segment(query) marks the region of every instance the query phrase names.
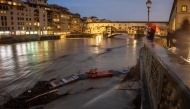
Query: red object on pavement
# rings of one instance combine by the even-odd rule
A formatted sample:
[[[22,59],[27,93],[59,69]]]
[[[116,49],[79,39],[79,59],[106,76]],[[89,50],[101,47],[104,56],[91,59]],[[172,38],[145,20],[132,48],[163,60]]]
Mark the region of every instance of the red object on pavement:
[[[160,32],[160,29],[156,24],[150,23],[145,24],[152,29],[153,29],[157,32]]]
[[[100,71],[98,72],[94,69],[90,69],[88,73],[87,71],[86,73],[89,77],[90,78],[104,77],[111,77],[115,74],[113,72],[109,71]]]

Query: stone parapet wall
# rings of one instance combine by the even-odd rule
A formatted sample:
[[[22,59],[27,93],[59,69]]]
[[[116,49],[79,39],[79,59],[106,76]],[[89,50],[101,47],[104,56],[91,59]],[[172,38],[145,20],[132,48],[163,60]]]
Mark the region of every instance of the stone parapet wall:
[[[5,36],[1,37],[0,42],[0,44],[7,44],[16,43],[23,42],[34,41],[45,40],[49,40],[60,39],[60,36],[48,35],[41,36],[37,35],[14,35],[10,36]]]
[[[190,102],[190,82],[189,84],[190,77],[190,73],[189,75],[190,69],[190,64],[186,65],[182,65],[178,64],[178,61],[180,57],[174,54],[156,43],[150,41],[145,38],[143,38],[144,43],[144,47],[141,49],[140,54],[141,67],[145,73],[145,77],[142,79],[146,79],[146,83],[148,87],[148,92],[150,96],[150,101],[152,109],[189,109],[190,105],[189,100]],[[142,106],[142,109],[146,109],[144,108]],[[143,89],[141,90],[145,90],[147,89]]]

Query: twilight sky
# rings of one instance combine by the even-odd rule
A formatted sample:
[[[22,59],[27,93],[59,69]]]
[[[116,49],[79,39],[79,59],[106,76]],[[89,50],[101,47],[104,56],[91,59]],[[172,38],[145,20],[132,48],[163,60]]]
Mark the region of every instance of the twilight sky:
[[[48,0],[48,4],[57,4],[62,6],[68,8],[70,12],[74,13],[78,13],[82,16],[80,17],[86,17],[95,16],[99,18],[100,19],[105,19],[103,18],[113,21],[147,21],[148,17],[148,10],[146,6],[146,1],[148,0]],[[150,21],[168,21],[173,3],[174,0],[151,0],[152,4],[150,10]]]

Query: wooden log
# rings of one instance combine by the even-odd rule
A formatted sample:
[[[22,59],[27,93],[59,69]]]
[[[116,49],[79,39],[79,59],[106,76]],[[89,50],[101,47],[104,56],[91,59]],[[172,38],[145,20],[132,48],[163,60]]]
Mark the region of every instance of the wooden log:
[[[54,90],[49,91],[36,96],[25,101],[28,102],[39,97],[52,93],[58,91],[58,89],[54,89]]]

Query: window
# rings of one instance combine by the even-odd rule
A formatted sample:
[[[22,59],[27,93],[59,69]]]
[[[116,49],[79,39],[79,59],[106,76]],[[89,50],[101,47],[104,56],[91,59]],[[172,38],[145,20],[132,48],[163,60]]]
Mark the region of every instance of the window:
[[[11,3],[13,2],[8,2],[9,5],[13,4]]]
[[[1,16],[1,20],[3,20],[3,16]]]
[[[12,27],[12,30],[14,30],[14,27]]]
[[[11,17],[11,20],[13,20],[13,17]]]
[[[13,5],[16,5],[16,2],[13,2]]]
[[[6,11],[0,11],[2,13],[6,13]]]
[[[13,12],[11,12],[11,15],[13,15]]]
[[[187,6],[186,5],[182,5],[181,10],[183,12],[187,12]]]
[[[13,25],[14,25],[13,21],[12,24]]]

